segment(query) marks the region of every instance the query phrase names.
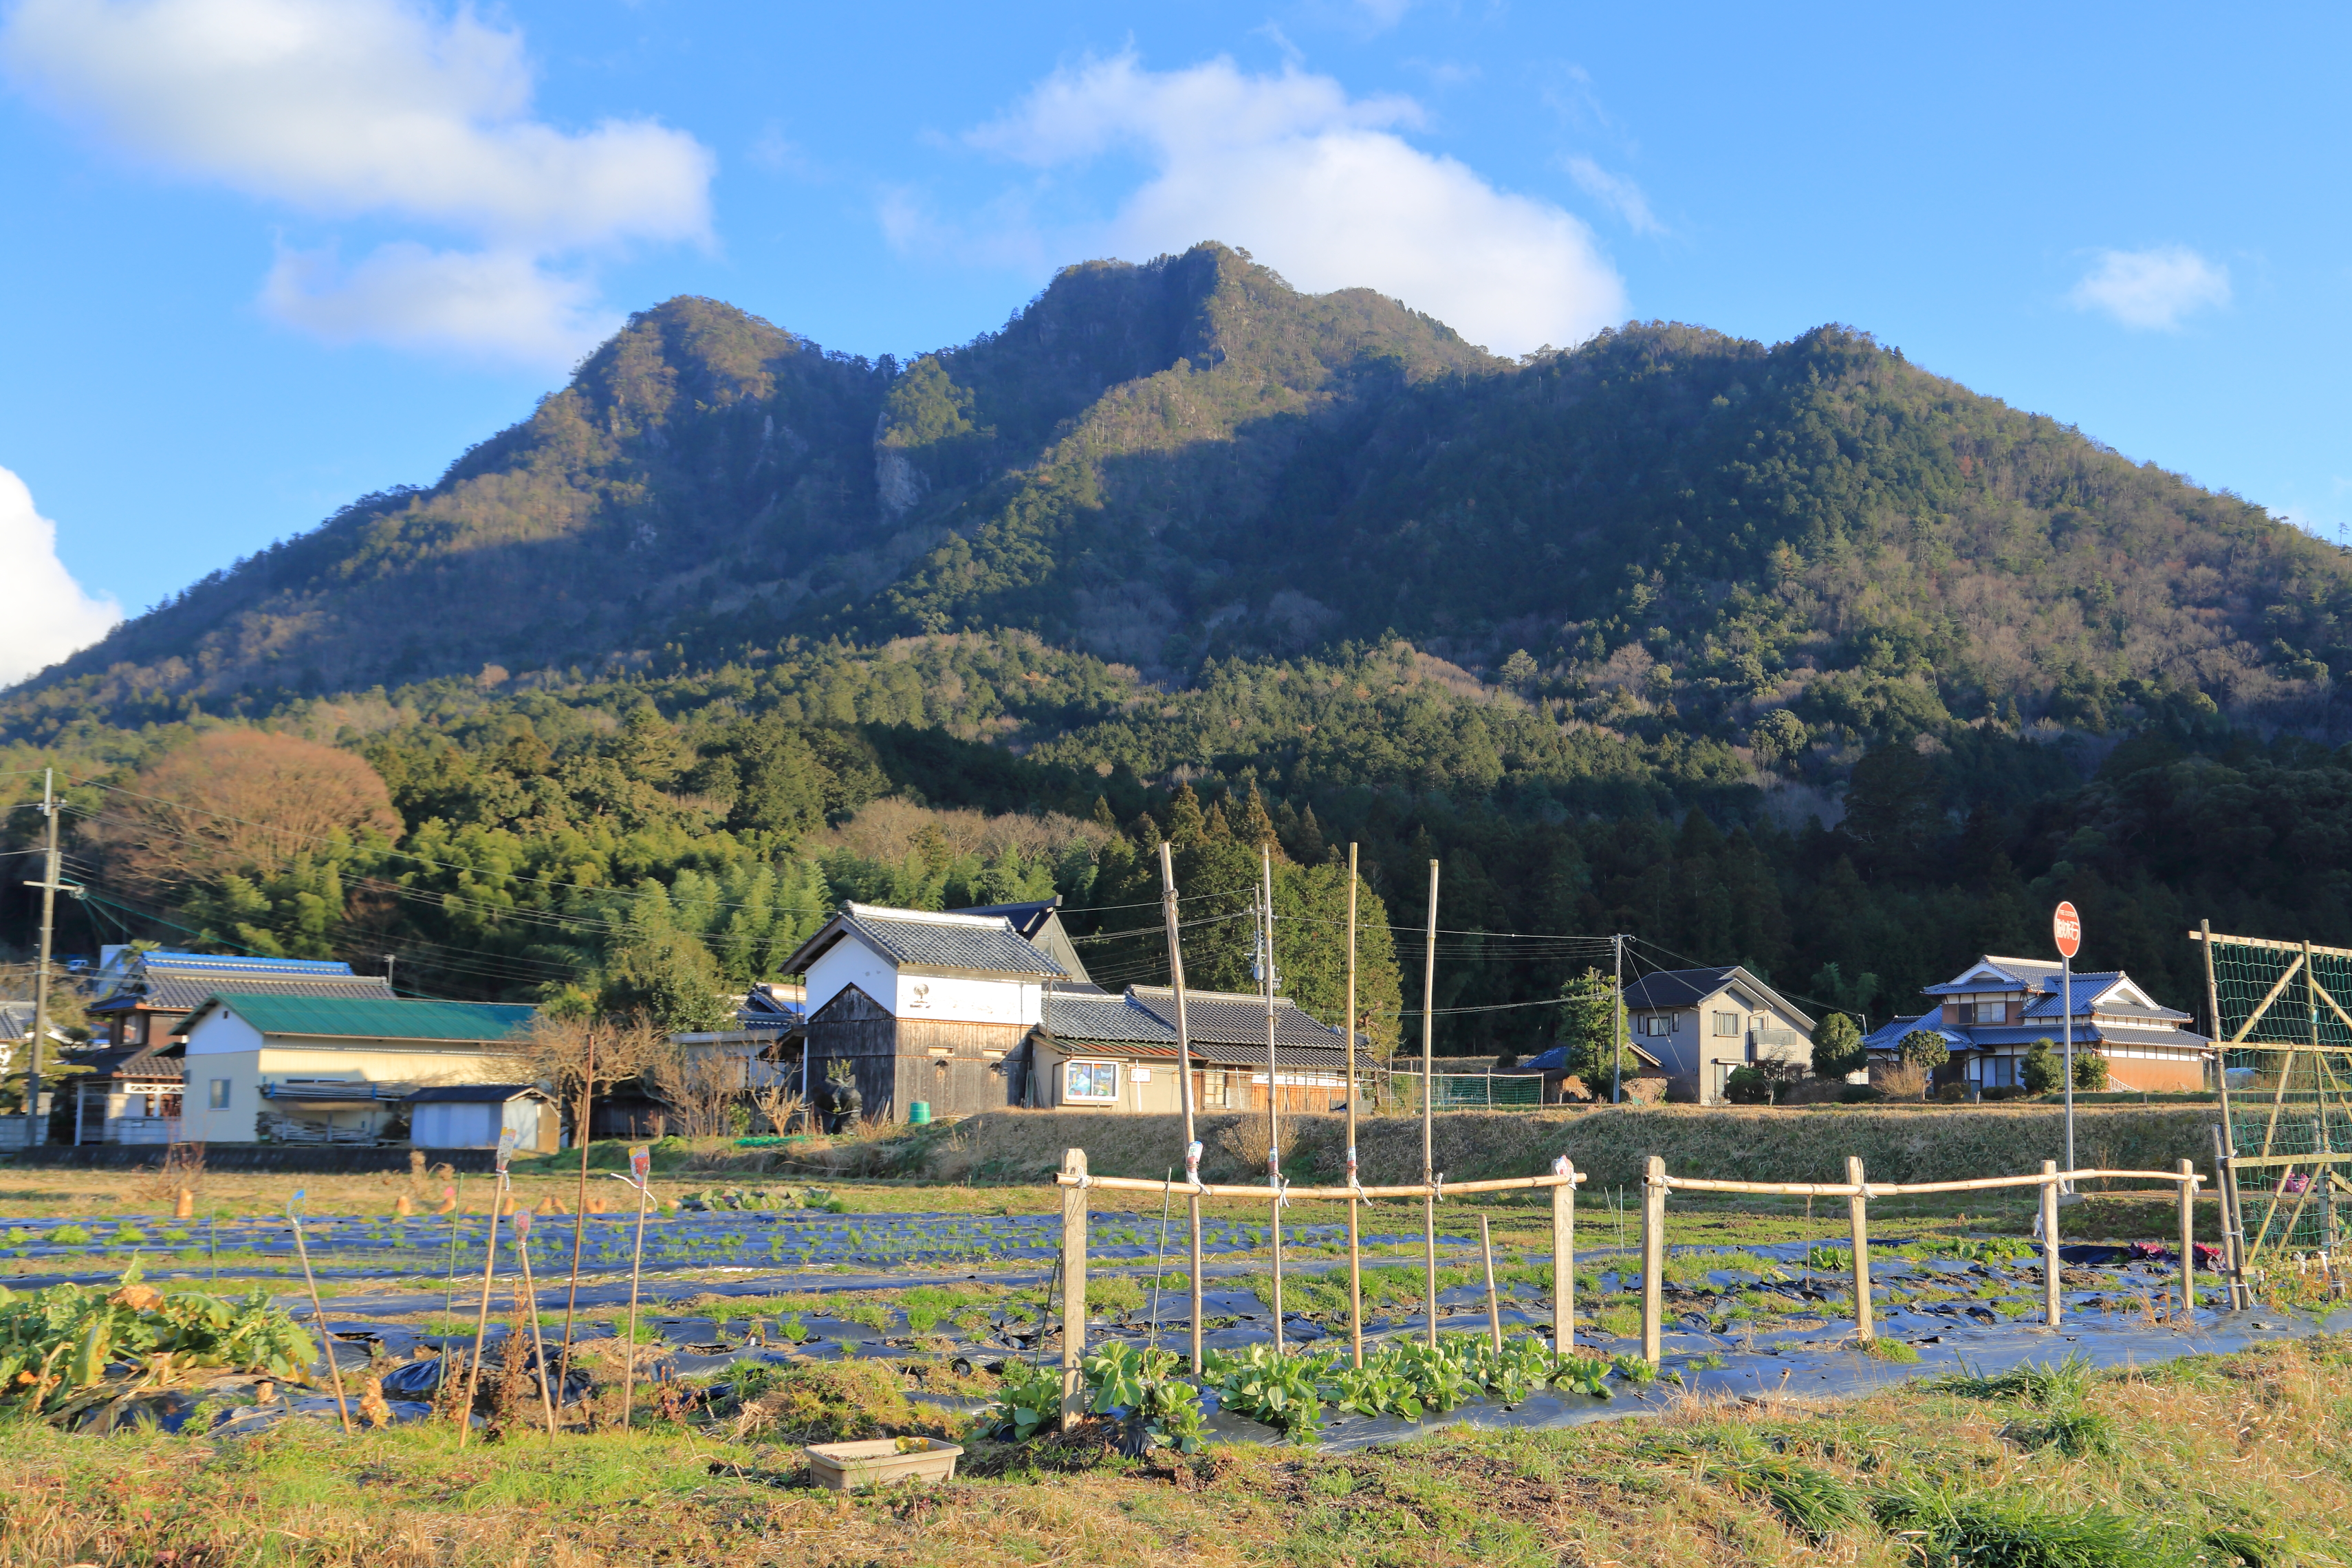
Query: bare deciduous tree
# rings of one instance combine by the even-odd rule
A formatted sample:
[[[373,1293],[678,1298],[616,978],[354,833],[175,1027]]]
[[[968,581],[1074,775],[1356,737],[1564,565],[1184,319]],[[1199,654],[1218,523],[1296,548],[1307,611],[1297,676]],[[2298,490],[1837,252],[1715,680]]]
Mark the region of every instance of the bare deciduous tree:
[[[742,1060],[723,1053],[669,1046],[655,1059],[646,1076],[657,1094],[676,1113],[678,1133],[688,1138],[720,1136],[734,1131],[732,1110],[747,1086]]]
[[[671,1048],[663,1035],[646,1018],[562,1017],[541,1015],[524,1036],[520,1055],[536,1078],[548,1083],[559,1100],[571,1110],[576,1141],[584,1146],[589,1135],[588,1121],[593,1095],[622,1082],[649,1075],[656,1062]]]
[[[365,760],[350,752],[290,735],[227,728],[207,733],[142,771],[120,798],[83,830],[116,872],[134,883],[152,887],[215,882],[230,874],[276,875],[299,854],[319,849],[331,836],[375,830],[393,836],[403,828],[383,780]]]

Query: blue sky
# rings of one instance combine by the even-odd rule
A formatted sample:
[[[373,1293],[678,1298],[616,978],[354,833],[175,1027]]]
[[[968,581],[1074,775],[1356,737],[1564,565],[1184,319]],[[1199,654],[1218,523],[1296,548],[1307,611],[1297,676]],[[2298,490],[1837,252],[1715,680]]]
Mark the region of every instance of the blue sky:
[[[1302,0],[1262,5],[796,5],[602,0],[460,8],[414,0],[0,0],[0,275],[12,305],[0,335],[0,681],[18,678],[186,583],[386,484],[431,481],[466,447],[520,417],[625,312],[688,291],[728,300],[835,349],[908,354],[998,325],[1066,262],[1217,238],[1247,247],[1305,288],[1375,285],[1509,353],[1571,342],[1625,317],[1685,320],[1772,342],[1830,320],[1868,330],[1925,365],[2336,537],[2352,524],[2345,376],[2352,308],[2352,221],[2340,95],[2352,18],[2343,8],[2083,7],[1640,7]]]

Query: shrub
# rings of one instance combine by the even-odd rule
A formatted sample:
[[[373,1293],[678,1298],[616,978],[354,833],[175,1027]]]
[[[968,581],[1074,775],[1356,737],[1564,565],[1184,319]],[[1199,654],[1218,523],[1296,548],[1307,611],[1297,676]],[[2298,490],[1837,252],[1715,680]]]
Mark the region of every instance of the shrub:
[[[1815,1076],[1825,1079],[1842,1079],[1867,1066],[1867,1055],[1862,1045],[1862,1032],[1851,1016],[1833,1013],[1822,1020],[1812,1040],[1811,1068]]]
[[[1735,1104],[1766,1104],[1771,1101],[1773,1085],[1769,1076],[1755,1066],[1744,1066],[1735,1069],[1727,1076],[1724,1092],[1727,1100]]]
[[[1841,1088],[1836,1097],[1840,1103],[1852,1104],[1868,1103],[1882,1100],[1887,1098],[1886,1091],[1875,1086],[1848,1084]]]
[[[1899,1055],[1905,1063],[1930,1072],[1947,1064],[1949,1059],[1949,1046],[1940,1034],[1927,1029],[1915,1029],[1906,1034],[1899,1042]]]
[[[2074,1088],[2080,1092],[2103,1092],[2108,1088],[2108,1066],[2105,1058],[2097,1053],[2077,1050],[2074,1065]]]
[[[2046,1094],[2060,1088],[2062,1069],[2055,1044],[2045,1037],[2033,1042],[2022,1061],[2021,1075],[2024,1089],[2030,1094]]]

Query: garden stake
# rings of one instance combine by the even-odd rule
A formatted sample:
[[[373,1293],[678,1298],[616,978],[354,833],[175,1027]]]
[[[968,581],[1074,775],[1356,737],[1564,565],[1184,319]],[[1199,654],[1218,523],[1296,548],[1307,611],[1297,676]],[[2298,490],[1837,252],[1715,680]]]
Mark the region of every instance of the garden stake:
[[[1164,839],[1160,847],[1163,889],[1162,899],[1166,924],[1179,1056],[1179,1083],[1188,1180],[1197,1190],[1202,1148],[1195,1136],[1195,1101],[1188,1026],[1186,992],[1181,955],[1178,903],[1170,847]],[[1197,1191],[1188,1200],[1190,1281],[1189,1286],[1191,1371],[1195,1377],[1202,1373],[1203,1362],[1202,1274],[1202,1263],[1201,1202]]]
[[[2181,1269],[2181,1297],[2185,1318],[2192,1324],[2196,1298],[2195,1270],[2196,1267],[2193,1233],[2196,1184],[2192,1162],[2183,1159],[2178,1163],[2181,1179],[2179,1184],[2179,1215]]]
[[[520,1278],[516,1295],[517,1311],[526,1316],[530,1327],[549,1436],[557,1434],[553,1398],[550,1392],[547,1367],[527,1242],[532,1216],[527,1212],[518,1212],[514,1217],[513,1239],[520,1263]]]
[[[1085,1402],[1081,1363],[1086,1325],[1086,1286],[1087,1225],[1087,1159],[1083,1149],[1066,1150],[1062,1172],[1079,1180],[1063,1190],[1063,1309],[1061,1430],[1066,1432],[1075,1427],[1083,1414]]]
[[[514,1142],[512,1131],[502,1132],[497,1157],[496,1180],[486,1237],[486,1258],[473,1352],[467,1373],[465,1401],[457,1413],[459,1421],[458,1446],[463,1448],[469,1432],[489,1308],[495,1262],[496,1237],[507,1182],[508,1165]]]
[[[2047,1325],[2054,1330],[2061,1321],[2060,1275],[2061,1266],[2058,1237],[2058,1185],[2056,1178],[2057,1166],[2055,1161],[2043,1161],[2042,1167],[2044,1181],[2040,1189],[2040,1215],[2044,1258],[2045,1290],[2045,1315]]]
[[[575,1131],[580,1142],[580,1168],[574,1210],[571,1270],[557,1385],[562,1388],[568,1379],[569,1360],[572,1353],[575,1310],[587,1215],[586,1200],[589,1157],[589,1126],[594,1073],[594,1036],[592,1030],[587,1040],[585,1070]]]
[[[1848,1184],[1855,1190],[1848,1199],[1852,1245],[1853,1251],[1853,1284],[1855,1292],[1857,1337],[1864,1342],[1874,1340],[1868,1249],[1867,1199],[1863,1160],[1849,1155],[1846,1163]]]
[[[1480,1236],[1485,1289],[1491,1342],[1494,1350],[1499,1352],[1502,1346],[1502,1338],[1497,1295],[1495,1280],[1488,1215],[1482,1213],[1480,1216]]]
[[[1435,1175],[1433,1161],[1433,994],[1440,865],[1433,858],[1429,864],[1430,879],[1426,927],[1423,1005],[1423,1059],[1422,1110],[1423,1156],[1425,1272],[1427,1314],[1426,1342],[1433,1350],[1438,1342],[1437,1266],[1434,1232]]]
[[[1646,1159],[1643,1197],[1643,1358],[1654,1368],[1661,1361],[1662,1279],[1664,1247],[1664,1208],[1667,1191],[1663,1157],[1653,1155]]]
[[[1172,1182],[1173,1167],[1169,1167],[1168,1188],[1163,1194],[1163,1212],[1155,1255],[1152,1302],[1148,1346],[1156,1352],[1160,1289],[1160,1271],[1164,1263],[1164,1251],[1170,1210],[1172,1200]]]
[[[1280,1172],[1279,1129],[1279,1078],[1276,1049],[1276,973],[1269,846],[1262,846],[1262,976],[1265,1012],[1268,1070],[1267,1127],[1269,1142],[1267,1157],[1272,1261],[1272,1317],[1276,1353],[1285,1352],[1282,1239],[1283,1182]]]
[[[1552,1188],[1552,1218],[1554,1317],[1554,1347],[1556,1359],[1571,1353],[1573,1343],[1572,1298],[1575,1285],[1573,1236],[1575,1191],[1572,1163],[1564,1154],[1554,1160],[1553,1173],[1572,1178],[1569,1183]]]
[[[297,1207],[304,1196],[304,1189],[297,1189],[288,1210],[309,1293],[313,1302],[314,1315],[319,1325],[322,1350],[327,1361],[343,1429],[348,1436],[352,1429],[334,1350],[334,1341],[329,1331],[312,1271],[307,1255],[307,1247]]]
[[[207,1222],[208,1235],[208,1249],[210,1260],[211,1282],[216,1291],[218,1281],[217,1260],[217,1237],[216,1216],[208,1216]]]
[[[650,1146],[640,1145],[631,1148],[631,1173],[639,1194],[627,1321],[627,1341],[625,1350],[624,1412],[622,1424],[625,1431],[632,1424],[634,1390],[635,1372],[637,1312],[650,1166]]]
[[[1360,1283],[1360,1239],[1359,1202],[1351,1190],[1360,1185],[1357,1147],[1356,997],[1357,994],[1357,892],[1358,845],[1351,841],[1349,850],[1349,880],[1346,996],[1343,1024],[1347,1031],[1346,1110],[1347,1125],[1346,1172],[1351,1193],[1349,1202],[1349,1287],[1352,1365],[1359,1371],[1363,1367],[1363,1319]]]

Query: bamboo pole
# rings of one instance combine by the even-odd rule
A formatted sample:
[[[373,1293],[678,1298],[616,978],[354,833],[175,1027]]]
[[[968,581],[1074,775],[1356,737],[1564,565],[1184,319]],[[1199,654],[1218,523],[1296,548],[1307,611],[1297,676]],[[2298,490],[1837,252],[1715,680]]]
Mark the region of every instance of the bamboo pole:
[[[1487,1215],[1482,1213],[1480,1216],[1480,1238],[1484,1287],[1491,1344],[1497,1352],[1503,1344],[1498,1300],[1495,1279],[1489,1220]]]
[[[1576,1176],[1569,1158],[1563,1155],[1554,1161],[1553,1174],[1567,1178],[1551,1188],[1554,1319],[1554,1348],[1556,1357],[1568,1355],[1573,1352],[1572,1302],[1574,1289],[1573,1209]]]
[[[532,1217],[527,1211],[515,1214],[512,1235],[520,1267],[520,1279],[516,1294],[517,1311],[527,1318],[531,1333],[547,1430],[551,1437],[556,1436],[555,1396],[550,1390],[548,1364],[539,1321],[536,1294],[528,1248],[528,1238]]]
[[[1162,839],[1160,847],[1162,891],[1180,1064],[1180,1094],[1183,1120],[1184,1158],[1189,1185],[1197,1188],[1202,1150],[1196,1134],[1192,1059],[1190,1051],[1185,984],[1181,946],[1179,907],[1170,846]],[[1196,1190],[1188,1197],[1190,1348],[1191,1369],[1195,1377],[1202,1373],[1203,1361],[1202,1245],[1201,1198]]]
[[[2224,1247],[2229,1273],[2226,1295],[2230,1310],[2237,1310],[2251,1304],[2251,1291],[2246,1278],[2242,1210],[2240,1206],[2235,1165],[2225,1123],[2210,1129],[2217,1173],[2216,1184],[2222,1218]]]
[[[585,1068],[575,1129],[580,1155],[577,1193],[575,1197],[571,1268],[558,1375],[559,1389],[568,1381],[569,1364],[572,1351],[575,1313],[587,1216],[586,1200],[589,1169],[590,1124],[594,1078],[595,1036],[592,1027],[587,1037]]]
[[[1086,1287],[1087,1233],[1087,1160],[1084,1149],[1066,1150],[1062,1173],[1064,1180],[1062,1255],[1063,1319],[1061,1430],[1069,1431],[1077,1424],[1085,1406],[1081,1364],[1087,1321]]]
[[[1664,1252],[1664,1211],[1667,1190],[1662,1156],[1648,1156],[1643,1187],[1643,1357],[1654,1366],[1659,1363],[1662,1352],[1662,1279]]]
[[[321,1347],[326,1359],[343,1430],[348,1435],[353,1430],[334,1352],[334,1340],[328,1328],[307,1251],[307,1246],[297,1208],[303,1196],[303,1190],[298,1188],[288,1210],[307,1285],[314,1310],[314,1320],[319,1326]]]
[[[1261,845],[1262,883],[1261,896],[1262,985],[1265,1003],[1268,1074],[1266,1166],[1270,1223],[1274,1348],[1278,1355],[1285,1351],[1282,1234],[1283,1189],[1280,1170],[1279,1125],[1279,1078],[1275,998],[1276,984],[1269,846]]]
[[[2196,1179],[2192,1162],[2185,1159],[2179,1162],[2180,1175],[2179,1215],[2184,1321],[2193,1322],[2193,1313],[2196,1302],[2196,1262],[2193,1233]]]
[[[473,1352],[467,1373],[465,1402],[458,1414],[459,1424],[458,1447],[463,1447],[469,1431],[474,1398],[478,1384],[492,1286],[497,1236],[508,1180],[507,1162],[511,1148],[510,1134],[502,1134],[486,1241],[486,1257]]]
[[[636,1332],[645,1226],[649,1198],[650,1146],[639,1145],[631,1149],[631,1172],[638,1198],[625,1351],[625,1365],[623,1428],[626,1430],[632,1424],[637,1350]]]
[[[2060,1325],[2062,1314],[2059,1244],[2058,1240],[2059,1185],[2056,1161],[2043,1161],[2040,1201],[2045,1273],[2045,1321],[2053,1330]]]
[[[1426,1342],[1433,1349],[1438,1342],[1437,1262],[1435,1249],[1434,1205],[1436,1199],[1436,1174],[1433,1163],[1433,990],[1440,865],[1433,858],[1429,863],[1430,877],[1427,907],[1423,1005],[1423,1074],[1422,1078],[1424,1211],[1425,1277],[1427,1310]]]
[[[1349,844],[1349,863],[1346,1000],[1343,1025],[1346,1034],[1346,1175],[1351,1190],[1360,1184],[1357,1145],[1358,1089],[1356,1052],[1357,1025],[1357,995],[1358,844]],[[1363,1320],[1361,1294],[1360,1201],[1352,1191],[1348,1201],[1348,1238],[1352,1365],[1360,1371],[1363,1364]]]
[[[1851,1237],[1853,1253],[1853,1286],[1855,1294],[1857,1335],[1864,1342],[1874,1339],[1871,1288],[1867,1213],[1868,1189],[1864,1180],[1864,1162],[1858,1157],[1849,1156],[1846,1162],[1847,1174],[1853,1192],[1848,1200]]]

